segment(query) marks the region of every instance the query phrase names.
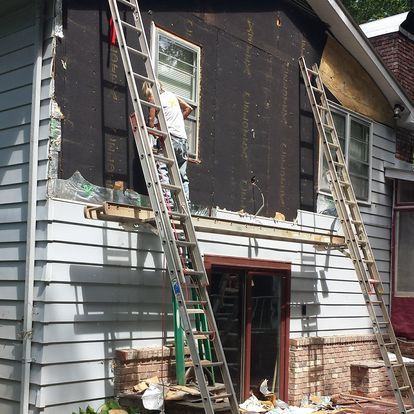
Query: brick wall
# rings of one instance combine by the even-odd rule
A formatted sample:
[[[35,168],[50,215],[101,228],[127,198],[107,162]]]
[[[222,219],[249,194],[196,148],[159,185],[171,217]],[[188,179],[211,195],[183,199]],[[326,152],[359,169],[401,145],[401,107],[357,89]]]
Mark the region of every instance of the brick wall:
[[[342,392],[347,393],[353,393],[370,397],[376,397],[390,395],[391,391],[388,378],[383,364],[378,362],[381,357],[377,343],[374,335],[356,335],[354,336],[345,336],[298,338],[290,339],[289,364],[289,404],[296,405],[300,403],[304,395],[316,393],[323,395],[330,395]],[[134,385],[146,379],[154,376],[172,383],[175,379],[175,360],[174,347],[146,347],[117,350],[114,362],[115,394],[132,391]],[[400,347],[403,355],[414,359],[414,342],[405,342],[400,342]],[[410,378],[414,379],[414,366],[408,366]],[[190,360],[187,348],[186,353],[186,360]]]
[[[373,361],[370,361],[359,364],[355,364],[351,366],[351,393],[353,394],[371,398],[388,397],[392,397],[393,393],[386,369],[383,362]],[[406,364],[408,374],[412,382],[414,378],[414,365],[410,364]],[[396,374],[398,384],[402,385],[403,383],[401,375]]]
[[[414,65],[414,42],[399,32],[395,32],[371,38],[370,41],[381,57],[386,65],[393,73],[409,97],[414,100],[414,73],[412,69]]]
[[[114,376],[115,394],[132,391],[133,386],[146,379],[156,376],[161,380],[165,380],[167,382],[171,382],[175,380],[175,349],[172,347],[163,347],[159,346],[157,347],[129,348],[117,350],[113,364],[114,372]],[[186,355],[186,359],[189,360],[189,354],[187,349]]]
[[[401,340],[399,343],[400,349],[403,355],[410,358],[414,359],[414,343],[413,341],[409,341]]]
[[[385,367],[374,335],[359,335],[355,336],[340,336],[290,339],[289,404],[295,405],[300,403],[304,395],[316,393],[323,395],[330,395],[338,393],[350,393],[374,398],[392,396],[392,391]],[[414,358],[414,342],[402,341],[399,343],[402,354],[407,357]],[[407,364],[407,370],[412,382],[414,381],[414,364]]]
[[[300,403],[304,395],[318,392],[324,395],[330,395],[338,393],[351,391],[351,364],[380,358],[380,352],[374,335],[344,336],[290,339],[289,394],[289,403],[295,405]]]
[[[411,163],[413,162],[414,138],[414,133],[402,128],[398,128],[396,136],[396,151],[395,156],[399,159]]]

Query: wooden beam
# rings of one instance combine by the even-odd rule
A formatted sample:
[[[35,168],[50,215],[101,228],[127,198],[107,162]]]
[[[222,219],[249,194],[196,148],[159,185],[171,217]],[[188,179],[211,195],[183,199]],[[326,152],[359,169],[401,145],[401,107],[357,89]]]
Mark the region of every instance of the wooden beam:
[[[209,217],[193,216],[192,219],[195,229],[200,232],[256,238],[295,242],[338,248],[343,248],[345,245],[344,237],[335,235],[330,232],[315,232],[262,225],[253,223],[247,223]],[[107,202],[102,206],[96,207],[85,207],[85,218],[128,223],[135,224],[150,223],[154,223],[154,215],[151,209]],[[175,222],[176,226],[179,226],[179,222]]]

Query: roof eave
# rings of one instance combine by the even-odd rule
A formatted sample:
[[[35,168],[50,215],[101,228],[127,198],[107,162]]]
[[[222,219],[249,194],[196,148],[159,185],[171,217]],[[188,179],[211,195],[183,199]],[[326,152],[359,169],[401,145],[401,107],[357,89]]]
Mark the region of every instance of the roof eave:
[[[310,5],[321,20],[325,22],[328,26],[330,31],[335,37],[360,63],[377,84],[392,107],[397,104],[402,105],[405,109],[401,117],[397,122],[398,126],[414,130],[414,105],[390,72],[384,65],[379,57],[360,28],[354,22],[344,7],[335,0],[326,0],[322,2],[319,0],[307,0]]]

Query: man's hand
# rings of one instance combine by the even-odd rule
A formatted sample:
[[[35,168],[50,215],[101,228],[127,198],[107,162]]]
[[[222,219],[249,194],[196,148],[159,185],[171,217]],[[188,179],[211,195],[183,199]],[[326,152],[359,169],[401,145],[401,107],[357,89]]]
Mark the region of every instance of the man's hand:
[[[178,97],[177,97],[182,113],[184,119],[188,119],[187,118],[193,110],[193,108],[186,102],[182,99]]]

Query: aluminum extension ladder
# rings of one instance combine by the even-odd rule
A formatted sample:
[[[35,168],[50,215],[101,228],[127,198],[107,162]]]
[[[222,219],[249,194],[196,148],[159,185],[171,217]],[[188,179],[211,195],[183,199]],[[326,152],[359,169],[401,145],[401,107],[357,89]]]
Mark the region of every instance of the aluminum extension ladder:
[[[308,68],[303,57],[300,57],[299,63],[321,141],[324,156],[328,165],[328,181],[345,237],[348,253],[353,262],[369,313],[373,325],[373,329],[386,367],[393,391],[401,414],[414,413],[414,409],[405,407],[404,400],[414,408],[414,398],[413,390],[391,322],[386,306],[383,299],[384,290],[355,195],[334,123],[318,68],[316,64]],[[396,361],[391,361],[388,352],[396,354]]]
[[[181,321],[189,349],[205,412],[209,414],[214,414],[214,401],[227,397],[232,414],[239,414],[238,405],[236,398],[207,290],[208,281],[184,191],[175,155],[161,106],[159,89],[156,80],[137,0],[108,0],[120,50],[134,111],[130,118],[135,141],[143,171],[160,239],[163,247],[172,288],[179,310]],[[226,390],[216,395],[210,395],[207,382],[205,368],[211,371],[218,367]],[[146,126],[143,107],[155,108],[158,112],[160,131]],[[140,84],[145,81],[151,84],[155,103],[148,103],[144,97],[140,98]],[[198,342],[209,343],[214,356],[214,361],[201,358],[199,354]],[[163,137],[163,153],[154,153],[149,133]],[[156,163],[162,163],[166,165],[169,177],[169,183],[160,182]],[[167,206],[164,196],[165,191],[169,192],[174,200],[174,210]],[[201,315],[206,317],[207,324],[198,323]],[[127,35],[130,40],[128,45],[126,41]],[[179,229],[179,237],[176,229]]]

